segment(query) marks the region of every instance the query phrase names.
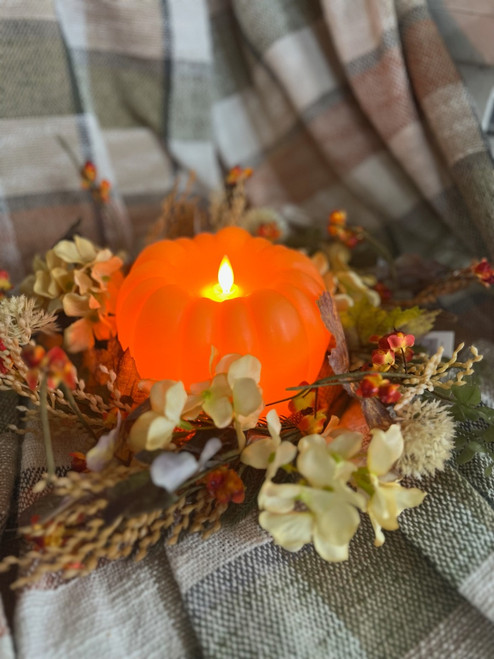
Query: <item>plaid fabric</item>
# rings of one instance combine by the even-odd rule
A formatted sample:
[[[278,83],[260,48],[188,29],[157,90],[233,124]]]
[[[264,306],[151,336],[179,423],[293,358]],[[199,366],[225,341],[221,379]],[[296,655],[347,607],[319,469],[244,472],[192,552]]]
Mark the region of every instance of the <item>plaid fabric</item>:
[[[0,107],[0,264],[18,278],[28,269],[34,253],[48,248],[80,217],[84,234],[102,243],[136,250],[177,175],[191,168],[197,172],[199,190],[205,193],[220,183],[221,172],[236,163],[257,168],[247,190],[253,203],[274,205],[292,216],[296,204],[298,221],[324,226],[329,209],[344,206],[354,221],[380,232],[394,248],[453,259],[494,254],[494,181],[491,158],[474,107],[423,0],[186,0],[7,0],[0,4],[0,60],[3,64]],[[105,565],[89,577],[63,585],[52,577],[12,598],[2,577],[4,611],[0,611],[0,656],[41,657],[298,657],[418,657],[491,658],[494,644],[494,480],[484,478],[482,459],[460,468],[453,465],[424,487],[430,493],[423,505],[402,515],[400,531],[388,534],[384,547],[374,549],[371,530],[364,524],[352,544],[348,563],[327,565],[309,547],[292,555],[274,546],[250,513],[206,542],[192,536],[170,550],[161,545],[136,568],[130,561]],[[43,451],[33,432],[20,439],[4,429],[13,419],[15,401],[2,397],[0,436],[0,522],[4,526],[3,553],[12,552],[12,531],[18,514],[32,502],[31,488],[44,470]],[[56,137],[63,137],[80,160],[92,159],[114,188],[110,211],[102,214],[79,184],[77,172]],[[57,464],[67,469],[69,451],[86,448],[83,434],[56,438]],[[487,72],[494,62],[488,58],[492,41],[488,32],[478,47]],[[455,58],[454,45],[444,21],[438,23]],[[485,16],[493,18],[490,3],[483,2]],[[431,2],[436,19],[442,4]]]
[[[442,474],[422,484],[428,495],[423,505],[400,516],[401,530],[387,534],[384,546],[378,549],[373,546],[373,530],[365,522],[352,542],[349,562],[338,564],[326,564],[309,546],[294,555],[275,546],[258,525],[255,515],[238,507],[235,525],[229,524],[206,542],[192,535],[171,549],[160,544],[138,567],[129,561],[106,564],[88,577],[64,585],[49,575],[36,587],[19,593],[15,608],[14,633],[18,656],[66,657],[85,658],[95,653],[105,657],[240,657],[351,657],[374,658],[418,657],[491,658],[494,638],[494,477],[485,478],[483,460],[479,458],[460,469],[452,463]],[[19,503],[21,510],[31,502],[30,488],[39,478],[32,454],[21,471]],[[81,446],[81,434],[77,431],[56,446],[59,467],[67,469],[69,448]],[[34,442],[29,433],[24,441]]]
[[[193,169],[197,173],[199,190],[205,193],[219,184],[221,170],[237,163],[257,168],[247,187],[251,199],[256,205],[271,204],[290,214],[290,206],[299,206],[298,220],[324,226],[329,209],[345,206],[354,222],[379,231],[395,250],[415,250],[453,260],[466,254],[493,255],[494,236],[492,163],[482,131],[465,88],[423,0],[270,0],[269,4],[258,0],[152,0],[117,3],[107,0],[15,0],[0,5],[2,80],[0,131],[3,158],[0,173],[0,262],[16,279],[26,271],[35,252],[47,249],[80,217],[83,234],[102,243],[136,250],[178,173]],[[64,138],[81,163],[90,158],[114,187],[110,212],[100,213],[88,192],[80,189],[78,173],[56,137]],[[489,56],[490,41],[480,29],[479,58]],[[484,72],[492,71],[493,60],[485,62]]]

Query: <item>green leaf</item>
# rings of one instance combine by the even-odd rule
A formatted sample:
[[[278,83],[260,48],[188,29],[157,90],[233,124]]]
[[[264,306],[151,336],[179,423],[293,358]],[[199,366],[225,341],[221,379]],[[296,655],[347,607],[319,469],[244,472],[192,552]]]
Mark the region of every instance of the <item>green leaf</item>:
[[[458,450],[462,448],[468,443],[469,439],[463,436],[456,436],[455,441],[455,448]]]
[[[180,423],[180,427],[182,430],[189,431],[193,431],[195,428],[195,426],[189,422],[185,420],[181,420]]]
[[[491,463],[491,464],[486,467],[484,471],[484,475],[487,477],[491,476],[492,473],[494,468],[494,462]]]
[[[362,344],[368,343],[369,337],[375,334],[381,336],[396,329],[419,336],[423,335],[432,329],[438,312],[425,310],[418,307],[403,309],[396,307],[390,310],[386,310],[380,307],[375,307],[366,299],[364,298],[355,302],[353,306],[341,314],[341,318],[344,328],[348,330],[352,328],[356,329],[359,339]]]
[[[456,421],[465,421],[469,420],[474,421],[478,420],[480,417],[479,409],[462,405],[463,404],[458,404],[451,406],[450,411]]]
[[[464,464],[472,460],[475,455],[479,452],[474,443],[469,443],[462,451],[457,458],[457,464]]]
[[[475,385],[467,384],[467,385],[459,387],[456,386],[452,388],[453,396],[454,394],[455,399],[463,405],[466,405],[474,407],[481,403],[481,392],[479,387]]]
[[[490,426],[490,427],[480,434],[479,439],[484,442],[489,443],[494,442],[494,426]]]
[[[477,409],[477,410],[479,418],[483,419],[484,420],[489,423],[494,424],[494,409],[490,408],[486,406],[482,406]]]
[[[450,407],[449,410],[455,420],[460,421],[465,421],[466,419],[463,408],[460,405],[456,404]]]

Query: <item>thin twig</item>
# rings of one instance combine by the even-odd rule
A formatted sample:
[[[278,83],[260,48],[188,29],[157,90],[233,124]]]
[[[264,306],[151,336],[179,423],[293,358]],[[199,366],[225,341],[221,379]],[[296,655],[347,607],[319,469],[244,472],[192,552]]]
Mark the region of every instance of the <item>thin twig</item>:
[[[49,479],[55,478],[55,463],[52,444],[48,414],[47,399],[47,379],[46,375],[43,375],[40,386],[40,415],[44,440],[47,465],[47,471]]]
[[[99,440],[97,436],[93,429],[84,417],[81,412],[77,404],[69,387],[65,383],[61,383],[61,387],[64,394],[68,403],[82,425],[88,430],[95,440]]]

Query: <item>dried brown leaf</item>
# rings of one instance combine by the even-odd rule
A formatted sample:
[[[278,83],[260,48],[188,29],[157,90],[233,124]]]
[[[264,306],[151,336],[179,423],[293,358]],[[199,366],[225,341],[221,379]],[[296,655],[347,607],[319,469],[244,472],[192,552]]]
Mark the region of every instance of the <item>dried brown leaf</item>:
[[[138,388],[138,384],[141,379],[137,370],[134,360],[127,349],[120,357],[117,368],[115,370],[117,374],[117,378],[115,382],[115,386],[123,396],[129,396],[132,400],[133,404],[141,404],[147,397],[147,393],[142,391]]]
[[[387,430],[393,422],[393,421],[385,405],[376,398],[363,398],[361,401],[362,411],[370,429],[375,428],[379,428],[383,430]]]
[[[334,340],[331,344],[328,360],[335,374],[346,373],[349,369],[349,355],[345,336],[343,328],[336,306],[334,299],[328,292],[324,292],[317,301],[323,323],[333,336]]]

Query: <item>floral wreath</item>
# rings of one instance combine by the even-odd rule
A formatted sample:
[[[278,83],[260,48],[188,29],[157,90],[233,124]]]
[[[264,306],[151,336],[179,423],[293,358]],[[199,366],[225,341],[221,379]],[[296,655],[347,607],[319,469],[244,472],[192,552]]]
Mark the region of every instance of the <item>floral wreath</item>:
[[[141,558],[164,536],[169,546],[190,532],[207,537],[236,517],[228,512],[238,506],[259,508],[259,524],[287,551],[297,551],[310,542],[325,561],[346,561],[363,514],[371,519],[377,547],[385,542],[385,531],[396,530],[401,511],[420,505],[426,494],[420,487],[422,477],[441,471],[454,452],[461,464],[481,451],[494,462],[494,410],[481,403],[481,392],[472,375],[482,357],[474,346],[459,345],[447,359],[441,346],[429,355],[423,342],[440,312],[433,307],[439,296],[477,284],[487,289],[494,283],[494,270],[485,258],[453,272],[442,266],[431,283],[403,291],[398,264],[366,229],[349,224],[344,210],[331,211],[326,232],[316,236],[291,228],[278,212],[270,208],[248,209],[243,186],[252,171],[236,167],[227,174],[223,191],[213,198],[208,213],[186,192],[173,191],[163,204],[163,214],[149,232],[149,243],[164,235],[171,238],[198,218],[213,230],[233,223],[249,229],[254,235],[308,250],[328,289],[317,302],[324,323],[334,337],[319,378],[313,383],[286,382],[289,413],[280,417],[275,406],[263,416],[266,402],[259,386],[262,364],[253,355],[212,355],[210,380],[186,388],[179,380],[141,381],[129,351],[121,348],[116,335],[115,302],[127,265],[124,258],[78,235],[69,235],[33,263],[33,273],[15,290],[6,271],[0,271],[0,389],[15,391],[22,399],[23,425],[16,432],[37,432],[45,447],[47,472],[32,490],[39,500],[24,513],[19,533],[24,543],[20,556],[7,556],[0,564],[0,572],[18,564],[22,571],[12,587],[28,586],[49,572],[59,572],[66,580],[92,572],[101,559]],[[63,434],[74,422],[92,445],[86,452],[72,452],[69,470],[55,470],[52,434]],[[88,162],[79,170],[84,188],[109,212],[111,205],[110,183],[98,180],[96,167]],[[349,264],[356,254],[371,247],[379,254],[379,266],[357,269]],[[468,437],[456,431],[464,421],[476,421]]]

